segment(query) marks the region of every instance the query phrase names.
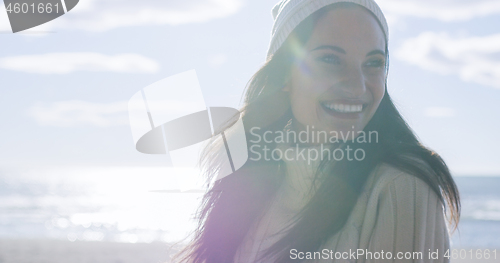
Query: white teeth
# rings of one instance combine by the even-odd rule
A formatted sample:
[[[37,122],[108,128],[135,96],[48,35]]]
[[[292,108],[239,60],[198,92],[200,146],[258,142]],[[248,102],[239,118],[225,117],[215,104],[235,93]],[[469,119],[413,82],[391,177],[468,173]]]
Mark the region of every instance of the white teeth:
[[[353,105],[351,104],[347,104],[327,103],[323,103],[324,106],[331,110],[334,110],[338,112],[349,113],[354,113],[361,112],[363,109],[363,105],[361,104],[357,104]]]

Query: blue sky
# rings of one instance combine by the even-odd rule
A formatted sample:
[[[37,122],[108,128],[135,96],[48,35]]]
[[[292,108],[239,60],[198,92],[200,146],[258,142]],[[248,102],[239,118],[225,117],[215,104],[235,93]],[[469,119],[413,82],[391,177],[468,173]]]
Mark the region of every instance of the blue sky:
[[[166,77],[192,69],[196,70],[207,105],[238,107],[246,81],[264,62],[272,25],[271,9],[276,1],[222,0],[168,1],[82,0],[73,10],[60,18],[22,33],[12,34],[3,5],[0,11],[0,91],[0,118],[2,122],[0,133],[0,166],[162,166],[166,164],[166,156],[141,154],[135,150],[127,116],[127,102],[131,96],[144,87]],[[500,2],[496,0],[379,0],[379,4],[388,18],[390,30],[390,53],[389,90],[403,114],[424,144],[440,153],[456,175],[477,174],[500,175],[500,141],[497,136],[500,124]]]

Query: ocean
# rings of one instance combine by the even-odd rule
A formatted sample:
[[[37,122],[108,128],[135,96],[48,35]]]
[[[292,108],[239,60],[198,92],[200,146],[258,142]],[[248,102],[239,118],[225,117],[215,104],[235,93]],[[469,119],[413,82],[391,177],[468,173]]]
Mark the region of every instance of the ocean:
[[[461,219],[458,230],[453,234],[451,239],[453,247],[474,248],[500,248],[500,177],[490,177],[468,176],[466,177],[456,177],[455,180],[459,189],[461,197],[462,207]]]
[[[171,242],[185,242],[196,225],[193,217],[202,194],[200,191],[181,192],[176,190],[182,184],[169,168],[132,168],[128,167],[108,168],[70,168],[52,168],[0,169],[0,239],[44,239],[123,242],[130,243]],[[452,236],[452,248],[500,248],[500,177],[488,177],[470,176],[455,178],[462,196],[462,215],[458,230]]]

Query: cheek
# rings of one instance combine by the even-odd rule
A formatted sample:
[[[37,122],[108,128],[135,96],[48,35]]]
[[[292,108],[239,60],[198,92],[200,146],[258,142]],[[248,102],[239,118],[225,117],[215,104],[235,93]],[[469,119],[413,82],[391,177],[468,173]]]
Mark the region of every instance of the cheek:
[[[310,124],[314,124],[314,122],[317,118],[316,107],[317,109],[317,99],[321,92],[319,86],[308,76],[304,76],[304,74],[298,73],[292,77],[291,81],[290,98],[291,107],[295,118],[301,123],[305,125]]]
[[[385,93],[385,83],[381,83],[381,84],[376,86],[373,90],[372,92],[373,96],[374,102],[378,104],[382,99]]]
[[[312,119],[315,115],[316,101],[315,97],[309,92],[305,89],[293,89],[290,94],[291,106],[294,116],[298,121],[304,124],[308,124]]]
[[[375,84],[370,87],[370,90],[373,97],[373,103],[372,114],[376,111],[381,101],[384,96],[386,91],[385,88],[385,78],[381,80],[376,82]]]
[[[374,96],[374,101],[378,102],[379,103],[382,99],[385,94],[386,90],[385,85],[385,77],[381,79],[376,87],[375,87],[373,92]]]

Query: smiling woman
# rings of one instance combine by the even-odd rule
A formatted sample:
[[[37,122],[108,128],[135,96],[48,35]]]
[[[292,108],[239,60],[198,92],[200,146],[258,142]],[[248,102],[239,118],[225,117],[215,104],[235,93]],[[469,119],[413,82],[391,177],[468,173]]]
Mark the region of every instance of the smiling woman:
[[[290,79],[283,90],[289,91],[292,112],[297,121],[293,122],[296,130],[301,130],[307,125],[316,127],[322,130],[346,132],[353,126],[356,131],[362,130],[375,113],[384,94],[385,76],[385,36],[375,17],[371,15],[365,8],[335,8],[330,11],[324,10],[325,14],[317,21],[309,40],[304,47],[304,51],[293,65]]]
[[[271,151],[280,150],[288,154],[279,158],[251,158],[240,170],[214,183],[206,194],[199,215],[200,222],[193,241],[178,258],[185,262],[298,262],[306,260],[317,262],[371,262],[382,260],[421,262],[448,262],[449,237],[446,222],[446,209],[451,223],[458,223],[460,210],[459,193],[445,163],[436,153],[422,146],[395,107],[387,91],[388,47],[388,28],[384,17],[376,3],[371,0],[283,0],[272,9],[275,21],[267,62],[252,78],[246,92],[243,119],[250,151],[257,146]],[[215,140],[205,150],[202,160],[209,178],[216,176],[219,171],[223,142]],[[363,158],[329,158],[330,152],[324,149],[341,152],[350,149],[362,150]],[[302,139],[291,141],[278,138],[288,133],[307,134]],[[377,134],[377,140],[372,144],[359,139],[360,134]],[[284,156],[298,156],[305,150],[318,153],[304,158],[289,158]],[[335,134],[349,134],[344,140],[331,140]],[[316,137],[319,132],[326,136]],[[316,133],[305,132],[313,129]]]

